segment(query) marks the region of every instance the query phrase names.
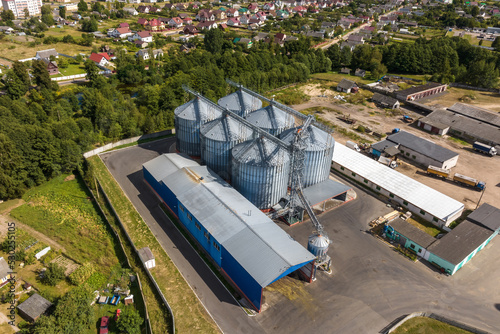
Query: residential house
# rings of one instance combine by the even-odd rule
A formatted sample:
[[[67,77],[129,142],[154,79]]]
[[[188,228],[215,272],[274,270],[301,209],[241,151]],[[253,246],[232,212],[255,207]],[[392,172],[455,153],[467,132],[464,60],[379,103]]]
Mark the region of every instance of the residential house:
[[[145,49],[141,49],[143,50],[139,50],[136,54],[136,56],[140,57],[145,60],[151,59],[150,58],[151,56],[149,50]],[[161,49],[156,49],[152,51],[153,57],[154,58],[156,58],[160,56],[163,56],[163,50]]]
[[[241,23],[238,17],[232,17],[227,20],[227,25],[230,26],[239,26]]]
[[[192,18],[188,17],[182,19],[183,21],[183,25],[189,25],[193,24],[193,22]]]
[[[137,24],[142,25],[144,27],[148,24],[148,20],[144,18],[139,18],[137,22]]]
[[[241,44],[245,46],[247,47],[245,48],[251,48],[251,47],[253,44],[252,40],[247,38],[235,38],[234,43],[237,44]]]
[[[248,11],[252,13],[256,13],[259,9],[259,7],[257,3],[252,3],[247,6]]]
[[[124,11],[133,16],[137,16],[139,13],[135,8],[131,7],[127,7],[123,8]]]
[[[141,32],[137,32],[133,35],[128,38],[128,39],[130,42],[134,42],[137,40],[141,42],[148,43],[149,43],[153,42],[153,38],[150,32],[148,31],[139,31]]]
[[[348,36],[348,41],[357,45],[362,44],[365,42],[363,36],[356,34],[352,34]]]
[[[364,77],[366,75],[366,71],[362,69],[359,69],[359,68],[355,70],[355,76],[362,77]]]
[[[133,33],[128,27],[120,28],[122,27],[114,29],[113,28],[110,32],[109,30],[107,34],[109,37],[119,38],[121,39],[126,38],[134,34]]]
[[[178,28],[183,26],[183,20],[181,18],[177,17],[172,17],[168,23],[168,25],[174,28]]]
[[[350,75],[351,69],[346,67],[342,68],[341,67],[340,73]]]
[[[45,62],[47,66],[47,70],[49,73],[49,75],[57,75],[59,72],[57,63],[54,61],[50,61],[50,59],[45,58],[41,58],[43,59],[41,60]]]
[[[226,12],[221,10],[214,10],[216,11],[212,11],[212,13],[215,17],[216,20],[223,20],[227,18]]]
[[[52,56],[56,58],[58,58],[58,54],[56,50],[57,49],[46,49],[48,50],[37,51],[35,57],[38,60],[44,59],[44,58],[48,59]]]
[[[177,11],[183,11],[187,10],[188,6],[188,4],[184,3],[178,3],[174,5],[176,6],[175,7]]]
[[[240,23],[244,25],[248,25],[250,22],[250,15],[246,14],[244,15],[242,15],[239,19]]]
[[[270,38],[269,33],[261,32],[254,37],[253,36],[253,41],[257,42],[261,41],[270,42]]]
[[[204,21],[206,22],[201,22],[195,27],[200,31],[207,29],[210,30],[218,27],[218,26],[217,22],[213,21]]]
[[[226,12],[227,17],[238,17],[239,15],[239,13],[237,9],[231,8],[229,9],[227,9]]]
[[[3,257],[0,257],[0,287],[1,287],[8,283],[11,276],[10,272],[12,272],[12,271]]]
[[[215,15],[208,10],[204,9],[200,11],[199,11],[195,18],[198,21],[202,22],[211,21],[215,21]]]
[[[263,9],[267,11],[273,10],[277,9],[276,8],[274,3],[265,3],[263,7]]]
[[[146,14],[150,12],[151,6],[138,6],[137,9],[138,12],[144,14]]]
[[[191,51],[192,50],[196,49],[196,45],[192,43],[183,43],[185,44],[181,45],[180,50],[181,51],[185,53],[187,53]]]
[[[3,32],[7,34],[11,33],[15,30],[14,29],[8,26],[0,26],[0,32]]]
[[[183,31],[184,34],[189,35],[194,35],[199,33],[198,29],[193,25],[186,25],[188,26],[184,26]]]
[[[92,53],[88,59],[93,61],[98,65],[103,67],[105,66],[109,63],[110,59],[109,55],[106,53]]]
[[[337,91],[343,92],[346,93],[355,93],[357,92],[359,88],[356,83],[350,80],[344,79],[343,78],[337,86]]]
[[[129,24],[125,22],[119,24],[119,28],[130,28]]]

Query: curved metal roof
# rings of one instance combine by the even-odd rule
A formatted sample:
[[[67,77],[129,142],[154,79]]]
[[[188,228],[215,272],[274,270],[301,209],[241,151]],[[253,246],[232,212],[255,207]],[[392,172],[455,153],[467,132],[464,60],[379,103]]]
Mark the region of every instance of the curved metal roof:
[[[311,124],[306,130],[307,134],[305,141],[307,145],[306,151],[318,151],[333,147],[334,141],[332,136],[326,132],[318,128]],[[292,143],[295,137],[296,132],[300,127],[295,128],[284,131],[280,137],[284,142],[288,143]]]
[[[295,121],[292,115],[273,105],[268,106],[257,110],[249,114],[246,118],[246,120],[254,125],[262,128],[269,129],[289,128],[294,126]]]
[[[239,90],[222,98],[218,100],[218,104],[222,107],[226,108],[230,110],[238,111],[247,111],[243,114],[262,108],[262,101],[259,99],[241,90]],[[238,112],[239,115],[242,112]]]
[[[253,140],[247,141],[236,146],[232,150],[232,154],[233,158],[243,163],[256,166],[273,166],[282,165],[291,159],[290,158],[288,151],[279,145],[264,137],[260,137]]]
[[[182,105],[176,108],[174,112],[175,116],[183,119],[197,121],[201,121],[212,120],[221,116],[223,114],[218,110],[209,105],[208,103],[197,97]]]
[[[248,139],[253,131],[254,130],[250,128],[231,117],[227,116],[214,120],[205,124],[201,126],[200,133],[207,138],[218,141],[233,141],[244,140]]]

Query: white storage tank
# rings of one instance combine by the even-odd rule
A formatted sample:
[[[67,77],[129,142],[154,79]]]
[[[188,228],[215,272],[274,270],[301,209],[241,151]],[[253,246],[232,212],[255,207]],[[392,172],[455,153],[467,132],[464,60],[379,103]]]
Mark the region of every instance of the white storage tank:
[[[223,117],[202,125],[200,130],[201,148],[201,159],[210,169],[226,180],[230,180],[231,168],[231,149],[235,146],[254,137],[254,131],[250,128],[231,117],[225,114]]]
[[[222,117],[222,112],[198,97],[196,98],[176,108],[174,112],[175,116],[176,146],[178,151],[193,157],[201,157],[200,126],[212,120]]]
[[[259,99],[241,90],[237,90],[237,91],[222,98],[218,100],[218,103],[221,107],[226,108],[240,116],[244,117],[251,112],[256,110],[262,108],[262,101]]]
[[[260,209],[267,209],[278,203],[280,199],[286,196],[290,170],[290,156],[288,150],[264,137],[260,137],[235,146],[232,150],[232,186],[251,202]]]
[[[324,181],[329,178],[329,176],[335,144],[333,137],[328,133],[320,129],[313,125],[310,125],[307,129],[303,130],[307,132],[305,141],[306,145],[305,154],[304,169],[302,179],[302,185],[304,188]],[[288,130],[282,133],[280,136],[283,141],[290,144],[293,142],[299,127]]]
[[[327,252],[330,244],[330,240],[326,237],[322,235],[318,234],[314,234],[309,237],[308,241],[308,245],[307,249],[321,261],[326,258]]]

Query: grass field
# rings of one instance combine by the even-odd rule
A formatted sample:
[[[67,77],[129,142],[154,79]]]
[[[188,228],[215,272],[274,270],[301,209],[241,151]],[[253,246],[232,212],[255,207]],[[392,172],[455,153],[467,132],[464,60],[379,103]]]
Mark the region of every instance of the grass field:
[[[429,318],[425,317],[415,317],[407,321],[401,326],[394,331],[393,334],[471,334],[471,332],[452,326],[434,319]]]
[[[367,77],[369,77],[369,73],[363,78],[351,75],[343,74],[335,72],[329,72],[327,73],[319,73],[313,74],[312,73],[311,78],[316,79],[334,81],[332,82],[338,83],[343,79],[347,79],[353,81],[354,81],[359,84],[367,84],[372,82],[375,81]]]
[[[118,264],[118,255],[116,251],[114,241],[109,232],[110,232],[102,218],[97,212],[95,205],[92,201],[90,195],[85,191],[85,187],[78,178],[65,181],[66,175],[61,175],[38,187],[30,189],[23,197],[25,204],[12,210],[10,215],[62,245],[66,250],[69,256],[82,263],[89,262],[96,264],[104,274],[108,274],[113,266]]]
[[[433,99],[426,100],[423,103],[430,105],[438,104],[443,106],[448,107],[454,104],[454,103],[461,102],[460,99],[465,96],[472,96],[475,98],[466,103],[488,109],[491,111],[500,112],[500,94],[491,92],[484,92],[453,87],[449,87],[446,94]]]
[[[124,224],[127,231],[135,245],[138,249],[147,246],[155,253],[156,267],[151,271],[162,291],[172,308],[174,313],[176,325],[176,330],[180,333],[190,333],[194,332],[209,333],[215,333],[219,332],[215,324],[210,318],[184,279],[133,206],[98,156],[94,156],[87,160],[93,167],[95,175],[97,176]]]
[[[47,45],[41,44],[31,47],[29,46],[27,42],[13,42],[9,40],[5,39],[0,42],[0,56],[6,58],[10,60],[18,60],[23,59],[30,58],[35,56],[37,51],[49,49],[54,48],[60,53],[66,54],[71,56],[75,56],[80,53],[85,53],[87,54],[91,52],[92,48],[91,46],[88,47],[74,44],[60,43],[51,44]]]
[[[83,65],[70,64],[67,68],[59,68],[60,76],[67,76],[86,73],[85,68]]]

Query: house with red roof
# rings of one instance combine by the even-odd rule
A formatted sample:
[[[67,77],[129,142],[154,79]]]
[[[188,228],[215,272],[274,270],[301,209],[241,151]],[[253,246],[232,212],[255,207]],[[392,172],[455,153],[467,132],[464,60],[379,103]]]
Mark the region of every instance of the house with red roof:
[[[125,22],[119,24],[119,28],[129,28],[129,24]]]
[[[139,18],[137,22],[139,25],[145,26],[148,22],[148,20],[144,18]]]
[[[239,26],[241,24],[239,18],[237,17],[232,17],[227,20],[227,25],[230,26]]]
[[[109,31],[107,35],[110,37],[117,38],[122,38],[120,39],[126,38],[134,34],[133,33],[128,27],[120,27]]]
[[[109,55],[106,53],[92,53],[89,58],[89,59],[93,61],[98,65],[103,67],[107,65],[109,63],[110,59]]]
[[[188,17],[184,18],[183,19],[183,25],[191,25],[193,22],[192,18]]]
[[[150,32],[148,31],[139,31],[141,32],[137,32],[133,35],[128,38],[129,41],[132,42],[139,41],[145,43],[151,43],[153,42],[153,38]]]
[[[178,17],[174,17],[169,20],[168,25],[171,27],[178,28],[182,26],[183,26],[183,20]]]

